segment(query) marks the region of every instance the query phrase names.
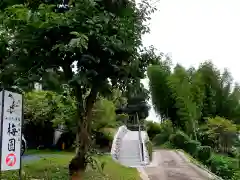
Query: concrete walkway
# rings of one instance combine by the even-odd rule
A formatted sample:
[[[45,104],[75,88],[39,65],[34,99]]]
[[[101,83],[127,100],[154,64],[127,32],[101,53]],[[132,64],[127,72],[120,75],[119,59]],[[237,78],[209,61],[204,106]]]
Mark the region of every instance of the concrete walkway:
[[[59,154],[52,154],[48,153],[50,154],[37,154],[23,155],[22,157],[22,161],[25,162],[37,161],[43,158],[54,157],[60,157],[65,155]]]
[[[159,150],[155,152],[154,153],[153,160],[151,165],[150,166],[138,169],[140,172],[141,176],[143,180],[210,180],[215,178],[212,175],[205,171],[190,163],[186,157],[184,157],[184,154],[178,153],[176,151],[168,150]]]

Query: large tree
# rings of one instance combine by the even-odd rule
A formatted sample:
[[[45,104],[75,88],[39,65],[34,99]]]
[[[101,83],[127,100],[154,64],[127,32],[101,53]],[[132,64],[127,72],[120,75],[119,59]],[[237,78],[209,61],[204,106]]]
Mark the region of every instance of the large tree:
[[[78,123],[77,128],[77,147],[76,156],[71,162],[69,166],[70,176],[77,179],[81,178],[81,172],[85,170],[88,160],[88,155],[91,138],[92,109],[93,109],[98,93],[102,93],[106,94],[113,87],[120,87],[124,92],[130,83],[139,85],[140,78],[144,78],[144,72],[149,63],[149,59],[142,56],[139,50],[141,46],[141,35],[149,31],[145,23],[153,10],[147,2],[143,1],[138,8],[135,2],[126,0],[119,1],[109,0],[81,0],[69,1],[69,5],[64,4],[60,6],[56,4],[58,1],[51,0],[47,1],[41,0],[29,0],[24,3],[20,0],[16,0],[7,5],[3,3],[1,17],[3,24],[0,28],[4,35],[2,39],[12,39],[0,47],[4,50],[4,56],[0,59],[5,68],[1,70],[1,74],[6,75],[8,68],[12,78],[6,82],[6,78],[3,78],[4,85],[16,85],[19,80],[24,78],[24,76],[35,81],[39,81],[45,72],[51,70],[55,71],[61,69],[64,76],[64,82],[68,83],[76,99]]]

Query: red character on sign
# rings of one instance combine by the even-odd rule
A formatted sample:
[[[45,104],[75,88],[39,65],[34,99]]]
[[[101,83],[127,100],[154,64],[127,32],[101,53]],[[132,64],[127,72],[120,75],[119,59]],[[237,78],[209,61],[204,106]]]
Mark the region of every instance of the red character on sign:
[[[6,158],[6,162],[7,166],[10,166],[11,167],[15,165],[16,163],[16,155],[12,153],[10,154],[8,154]]]

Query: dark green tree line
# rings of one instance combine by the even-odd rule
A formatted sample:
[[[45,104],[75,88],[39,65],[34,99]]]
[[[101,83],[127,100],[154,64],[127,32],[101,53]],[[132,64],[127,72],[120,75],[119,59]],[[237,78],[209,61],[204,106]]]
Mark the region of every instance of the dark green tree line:
[[[197,69],[192,68],[187,69],[177,64],[171,72],[171,66],[167,61],[163,61],[158,65],[150,66],[148,69],[148,76],[150,80],[150,90],[152,97],[152,102],[155,110],[161,117],[163,121],[167,119],[171,120],[174,126],[185,132],[194,139],[197,139],[199,129],[203,128],[203,133],[206,133],[203,127],[209,122],[209,118],[221,117],[226,119],[226,122],[219,118],[212,122],[219,123],[215,126],[222,126],[227,128],[227,124],[230,129],[234,129],[235,133],[235,137],[232,139],[236,139],[238,130],[230,127],[231,126],[227,119],[229,119],[232,123],[239,124],[239,109],[240,105],[239,96],[239,88],[238,84],[234,84],[230,73],[226,69],[221,73],[211,62],[207,61],[199,65]],[[231,145],[227,146],[231,148]]]

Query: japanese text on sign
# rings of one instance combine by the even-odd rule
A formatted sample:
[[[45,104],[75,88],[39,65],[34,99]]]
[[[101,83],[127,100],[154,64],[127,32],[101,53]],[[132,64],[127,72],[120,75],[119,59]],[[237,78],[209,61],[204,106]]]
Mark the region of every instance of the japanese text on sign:
[[[8,91],[4,91],[4,96],[1,98],[4,98],[3,109],[2,114],[3,112],[2,127],[2,144],[1,157],[2,155],[1,162],[1,169],[2,171],[11,170],[15,170],[20,169],[21,151],[21,137],[22,115],[22,95],[15,93],[10,92]]]

